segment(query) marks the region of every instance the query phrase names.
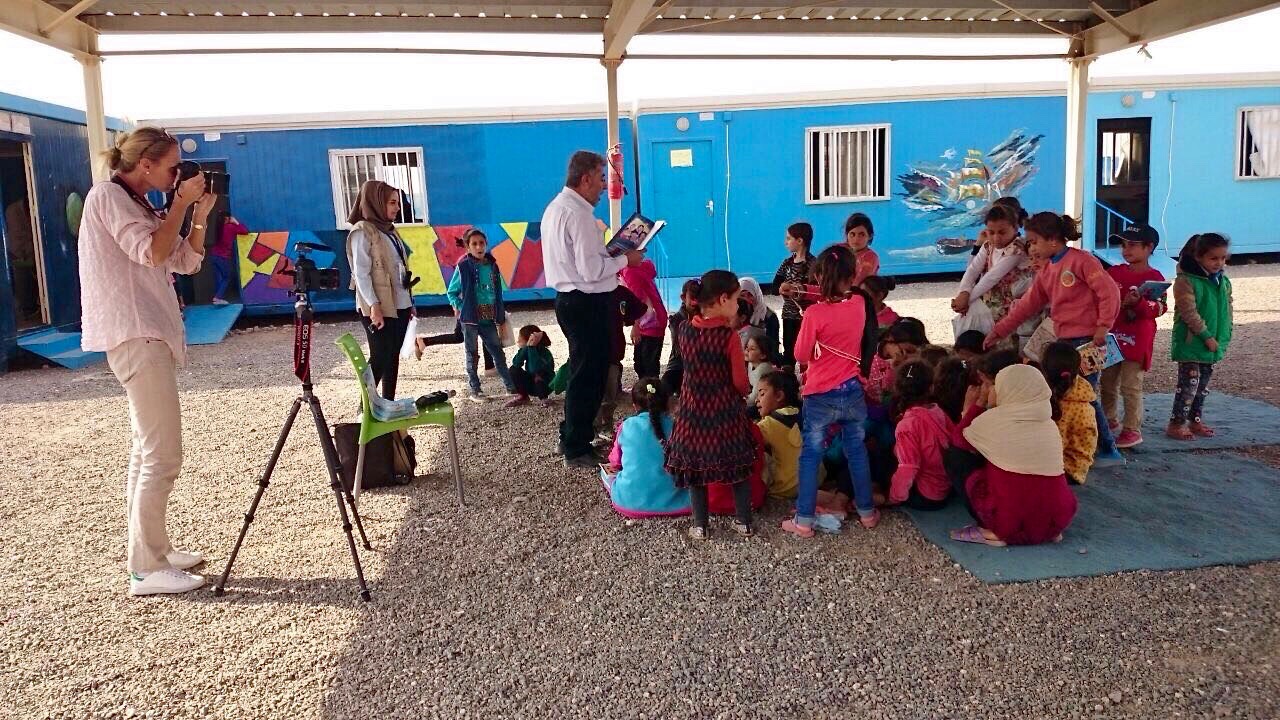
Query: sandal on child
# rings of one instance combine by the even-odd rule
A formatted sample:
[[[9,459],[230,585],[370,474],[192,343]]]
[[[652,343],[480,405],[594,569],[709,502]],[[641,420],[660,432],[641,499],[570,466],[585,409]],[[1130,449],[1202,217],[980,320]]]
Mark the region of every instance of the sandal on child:
[[[1191,422],[1187,430],[1193,435],[1206,438],[1215,436],[1215,433],[1213,429],[1200,422]]]
[[[739,536],[746,538],[753,537],[754,533],[750,524],[738,522],[734,522],[733,527]]]
[[[957,530],[954,530],[949,533],[950,538],[955,541],[978,544],[982,544],[994,547],[1001,547],[1006,546],[1006,542],[999,540],[993,540],[988,538],[984,535],[979,527],[972,525]]]
[[[784,531],[801,538],[814,538],[815,532],[813,528],[799,525],[791,518],[782,522],[781,527]]]
[[[688,529],[688,535],[690,539],[700,541],[706,540],[708,537],[707,529],[703,527],[693,526]]]
[[[1166,430],[1166,435],[1172,439],[1186,441],[1194,439],[1193,433],[1185,425],[1180,425],[1170,424]]]

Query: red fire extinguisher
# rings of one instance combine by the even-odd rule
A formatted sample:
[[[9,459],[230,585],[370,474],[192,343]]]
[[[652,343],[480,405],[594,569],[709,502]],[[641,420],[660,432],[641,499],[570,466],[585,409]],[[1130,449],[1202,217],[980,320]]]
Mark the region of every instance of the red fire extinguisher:
[[[607,157],[609,167],[608,182],[608,196],[610,200],[621,200],[625,193],[623,170],[623,156],[620,144],[616,144],[609,151]]]

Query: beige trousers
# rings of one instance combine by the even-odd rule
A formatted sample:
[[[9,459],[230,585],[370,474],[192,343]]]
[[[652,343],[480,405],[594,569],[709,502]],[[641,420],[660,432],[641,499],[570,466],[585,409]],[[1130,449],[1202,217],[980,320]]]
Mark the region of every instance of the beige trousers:
[[[129,402],[132,442],[126,490],[126,508],[128,520],[128,568],[131,573],[145,573],[170,567],[166,557],[173,549],[167,534],[166,518],[168,500],[182,463],[181,414],[176,379],[176,363],[166,343],[160,340],[139,338],[126,341],[107,352],[108,365],[126,391]]]
[[[1101,390],[1104,412],[1109,422],[1115,422],[1118,418],[1118,398],[1123,397],[1124,411],[1122,425],[1123,429],[1140,432],[1143,419],[1143,384],[1144,374],[1140,362],[1125,360],[1104,370],[1101,377]]]

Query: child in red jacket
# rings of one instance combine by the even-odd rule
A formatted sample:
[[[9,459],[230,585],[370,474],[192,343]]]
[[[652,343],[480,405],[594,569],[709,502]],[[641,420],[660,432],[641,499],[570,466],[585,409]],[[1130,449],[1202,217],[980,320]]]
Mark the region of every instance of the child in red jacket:
[[[1120,311],[1112,330],[1125,361],[1105,369],[1102,374],[1101,385],[1103,407],[1112,432],[1120,431],[1115,444],[1120,448],[1130,448],[1142,443],[1141,427],[1143,416],[1143,379],[1151,364],[1156,328],[1156,319],[1168,311],[1164,293],[1154,300],[1139,295],[1139,288],[1147,281],[1164,282],[1164,275],[1149,265],[1149,258],[1159,242],[1158,232],[1145,224],[1127,228],[1116,236],[1123,241],[1122,253],[1127,265],[1114,265],[1107,270],[1117,286],[1122,298]],[[1118,421],[1118,399],[1122,396],[1124,406],[1123,423]]]
[[[1076,221],[1068,215],[1040,212],[1030,218],[1024,226],[1031,253],[1043,262],[1027,292],[985,338],[984,347],[990,348],[1009,335],[1023,322],[1049,305],[1057,340],[1078,347],[1090,341],[1103,346],[1120,310],[1120,293],[1115,283],[1091,253],[1069,246],[1069,242],[1079,241],[1081,237]],[[1114,437],[1107,424],[1100,400],[1093,401],[1099,432],[1094,467],[1123,465],[1125,460],[1116,447]],[[1085,376],[1095,391],[1099,393],[1100,372]]]

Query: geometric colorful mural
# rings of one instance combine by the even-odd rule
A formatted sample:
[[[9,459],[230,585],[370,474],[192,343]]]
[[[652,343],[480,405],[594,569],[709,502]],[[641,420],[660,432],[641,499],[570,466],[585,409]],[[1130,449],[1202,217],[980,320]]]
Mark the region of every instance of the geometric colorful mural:
[[[1036,173],[1035,156],[1044,135],[1028,137],[1025,130],[1019,129],[985,154],[980,149],[968,149],[963,160],[958,163],[954,162],[957,154],[954,148],[944,151],[939,162],[917,162],[908,164],[909,171],[897,177],[904,191],[899,194],[909,209],[928,220],[930,228],[920,234],[954,230],[981,225],[986,210],[994,200],[1007,195],[1017,195],[1030,181]]]
[[[506,289],[545,289],[539,222],[511,222],[488,225],[407,226],[397,229],[409,250],[408,265],[411,272],[422,279],[414,288],[414,296],[443,295],[459,260],[466,252],[456,242],[468,228],[475,227],[484,232]],[[345,248],[347,233],[339,230],[259,232],[238,236],[237,242],[242,302],[248,305],[288,303],[292,300],[289,293],[293,280],[282,272],[292,269],[296,243],[307,242],[327,246],[332,252],[311,251],[310,256],[320,268],[337,267],[342,277],[339,294],[351,296],[347,286],[350,275]]]

